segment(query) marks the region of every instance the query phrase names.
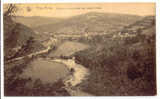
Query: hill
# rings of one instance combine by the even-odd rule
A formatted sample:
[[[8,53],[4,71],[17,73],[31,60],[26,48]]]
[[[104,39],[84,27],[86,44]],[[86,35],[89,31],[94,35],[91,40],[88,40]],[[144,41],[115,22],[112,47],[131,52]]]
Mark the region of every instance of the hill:
[[[84,81],[84,82],[85,83],[81,84],[82,90],[95,95],[98,96],[131,96],[136,96],[141,95],[139,96],[152,95],[156,95],[156,61],[155,63],[156,58],[155,31],[155,24],[150,24],[149,20],[153,18],[155,21],[155,17],[145,17],[141,20],[134,23],[137,23],[131,26],[130,29],[131,29],[142,26],[138,24],[146,24],[144,25],[143,26],[144,28],[139,29],[140,32],[135,31],[135,35],[134,37],[130,36],[122,37],[120,35],[116,35],[120,37],[114,38],[108,38],[96,36],[87,42],[87,38],[86,41],[88,44],[94,43],[95,45],[86,50],[75,53],[75,59],[77,63],[81,64],[90,70],[91,73],[88,81]],[[123,31],[127,31],[129,29],[125,28],[121,30]],[[132,35],[132,32],[128,32],[128,35]],[[96,41],[96,45],[95,43],[95,39],[99,39]]]
[[[143,17],[133,15],[115,14],[107,13],[103,13],[91,12],[82,15],[74,16],[59,22],[50,24],[42,25],[35,28],[35,30],[42,32],[47,32],[62,33],[60,34],[65,33],[71,34],[92,33],[111,33],[117,31],[123,28],[123,27],[133,23],[141,19]]]
[[[29,17],[21,16],[17,16],[14,20],[14,21],[25,25],[33,29],[33,28],[37,27],[41,25],[51,24],[52,23],[56,23],[64,19],[55,18],[47,17],[33,16]]]
[[[154,24],[155,26],[155,16],[147,16],[141,19],[142,20],[137,21],[134,23],[127,26],[122,29],[124,30],[121,30],[121,32],[122,34],[127,33],[131,33],[129,34],[134,33],[141,32],[141,31],[149,28],[153,26]]]
[[[40,43],[41,42],[36,41],[37,35],[28,27],[20,23],[16,23],[11,17],[6,17],[8,16],[4,17],[4,56],[10,58],[14,56],[17,52],[17,51],[19,52],[21,48],[25,46],[28,47],[27,50],[32,44],[32,47],[29,52],[28,50],[27,52],[22,54],[21,52],[21,55],[28,53],[30,53],[34,51],[40,50],[44,48]],[[28,44],[30,45],[27,45]]]

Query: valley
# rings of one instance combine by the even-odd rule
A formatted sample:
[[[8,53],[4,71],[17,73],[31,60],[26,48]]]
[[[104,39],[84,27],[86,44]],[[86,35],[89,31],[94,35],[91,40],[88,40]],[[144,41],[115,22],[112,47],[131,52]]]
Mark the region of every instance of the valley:
[[[147,17],[143,17],[131,15],[98,13],[93,12],[61,20],[59,19],[41,18],[45,20],[36,19],[38,21],[32,21],[36,18],[21,18],[16,21],[6,18],[5,22],[5,33],[6,37],[5,42],[5,62],[5,95],[10,96],[123,96],[138,95],[142,96],[149,95],[155,95],[156,91],[155,60],[155,22],[155,16]],[[11,43],[7,43],[14,37],[15,42]],[[39,23],[35,27],[31,26],[34,22]],[[29,20],[33,22],[32,24],[22,20]],[[44,25],[43,21],[47,22]],[[20,21],[24,21],[21,24]],[[54,20],[58,21],[53,22]]]

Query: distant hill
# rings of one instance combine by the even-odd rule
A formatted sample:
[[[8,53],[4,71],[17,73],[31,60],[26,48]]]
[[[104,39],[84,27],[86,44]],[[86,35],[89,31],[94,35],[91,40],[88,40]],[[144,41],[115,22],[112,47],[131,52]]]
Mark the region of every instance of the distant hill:
[[[73,34],[84,33],[95,33],[93,32],[100,33],[104,32],[108,33],[111,33],[119,30],[123,28],[123,27],[133,23],[141,19],[142,19],[142,17],[134,15],[117,14],[107,13],[103,13],[91,12],[86,14],[75,16],[72,17],[56,23],[48,24],[39,26],[35,28],[36,31],[43,32],[63,33]]]
[[[155,26],[155,21],[156,23],[155,18],[155,16],[148,16],[144,17],[144,18],[140,20],[135,22],[135,23],[129,25],[123,28],[121,32],[122,34],[127,33],[131,33],[129,34],[133,33],[137,33],[142,31],[143,29],[143,32],[146,28],[148,30],[146,30],[147,32],[150,28],[151,29],[151,27]],[[150,31],[154,32],[153,31],[153,30]]]
[[[22,16],[18,16],[13,20],[16,22],[21,23],[33,29],[33,28],[37,27],[41,25],[44,25],[54,23],[60,22],[60,21],[64,19],[55,18],[47,17],[34,16],[28,17]]]

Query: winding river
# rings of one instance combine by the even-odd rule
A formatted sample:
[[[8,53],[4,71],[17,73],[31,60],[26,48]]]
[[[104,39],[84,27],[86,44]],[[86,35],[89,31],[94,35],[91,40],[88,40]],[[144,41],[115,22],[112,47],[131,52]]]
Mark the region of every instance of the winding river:
[[[25,77],[31,77],[33,79],[40,79],[44,82],[51,83],[53,83],[58,80],[63,78],[63,80],[65,85],[65,89],[69,92],[71,96],[92,96],[91,94],[81,91],[81,89],[77,86],[81,83],[88,78],[89,74],[89,70],[80,64],[77,64],[74,59],[75,58],[69,59],[65,59],[57,58],[53,59],[49,58],[39,58],[32,62],[28,68],[24,70],[23,74],[20,76]],[[47,49],[34,53],[28,55],[28,57],[30,57],[38,55],[44,53],[46,53],[52,48],[48,47]],[[12,60],[10,61],[14,61],[22,59],[27,56],[23,56],[25,57],[20,57]],[[70,72],[72,70],[75,72]]]

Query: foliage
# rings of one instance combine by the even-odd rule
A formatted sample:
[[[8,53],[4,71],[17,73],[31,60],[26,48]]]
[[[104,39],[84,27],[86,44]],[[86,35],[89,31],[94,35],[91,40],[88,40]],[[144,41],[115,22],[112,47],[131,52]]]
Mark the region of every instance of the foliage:
[[[78,52],[75,54],[76,60],[76,62],[83,65],[88,68],[91,72],[89,79],[85,83],[80,85],[83,87],[83,90],[95,95],[101,96],[112,95],[154,95],[156,94],[156,90],[155,61],[155,38],[149,37],[144,36],[144,37],[138,35],[134,38],[133,42],[131,37],[130,42],[126,42],[126,39],[121,39],[119,38],[112,40],[109,39],[105,41],[102,39],[93,47],[84,51]],[[150,42],[146,41],[150,40]],[[97,47],[100,46],[101,48]],[[135,41],[136,38],[136,43]]]
[[[14,16],[18,9],[15,4],[9,4],[5,5],[4,11],[5,9],[4,16],[6,17],[10,17],[8,16],[13,17]]]

